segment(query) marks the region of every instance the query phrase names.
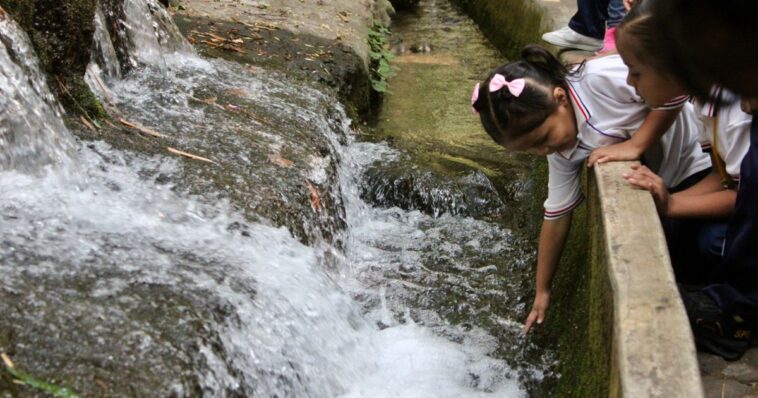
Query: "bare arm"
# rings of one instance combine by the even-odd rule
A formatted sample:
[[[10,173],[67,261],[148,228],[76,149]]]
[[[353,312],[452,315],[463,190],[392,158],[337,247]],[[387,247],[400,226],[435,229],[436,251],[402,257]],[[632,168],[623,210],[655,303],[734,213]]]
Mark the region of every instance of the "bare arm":
[[[572,219],[572,212],[560,218],[551,220],[544,220],[541,228],[538,247],[537,260],[536,283],[536,294],[532,309],[525,323],[524,333],[528,334],[534,323],[541,324],[544,319],[546,311],[549,305],[550,291],[552,280],[558,267],[560,257],[566,243]]]
[[[717,173],[713,172],[696,184],[688,189],[671,195],[668,203],[667,216],[677,218],[693,217],[702,218],[725,218],[731,215],[735,206],[736,196],[736,191],[731,189],[724,188],[721,183],[721,178]]]
[[[651,110],[646,117],[642,124],[631,137],[629,140],[616,144],[595,149],[588,158],[587,165],[590,167],[597,163],[604,163],[609,161],[624,160],[638,160],[644,152],[654,145],[673,124],[681,109],[673,109],[671,110]]]
[[[659,176],[656,175],[645,166],[632,166],[633,171],[625,174],[624,178],[633,185],[651,192],[659,212],[665,216],[676,218],[726,218],[732,214],[736,199],[736,191],[729,189],[725,189],[721,186],[720,178],[716,173],[712,173],[689,189],[670,195]]]

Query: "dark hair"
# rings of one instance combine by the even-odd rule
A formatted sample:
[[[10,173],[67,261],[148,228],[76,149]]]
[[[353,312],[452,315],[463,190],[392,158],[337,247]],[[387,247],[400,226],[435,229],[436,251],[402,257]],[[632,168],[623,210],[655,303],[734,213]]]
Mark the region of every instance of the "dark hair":
[[[542,124],[547,117],[554,112],[558,105],[553,96],[553,88],[558,87],[566,88],[565,78],[571,74],[566,66],[547,50],[537,45],[528,45],[522,51],[520,60],[506,64],[494,70],[480,86],[477,101],[472,105],[479,113],[482,125],[495,142],[502,144],[522,136]],[[496,74],[502,75],[509,81],[521,78],[525,79],[526,83],[523,91],[518,97],[514,97],[508,89],[501,89],[491,93],[488,88],[489,83]]]
[[[653,21],[652,37],[666,41],[670,47],[668,56],[663,60],[671,73],[679,77],[692,93],[698,95],[707,94],[711,84],[719,83],[738,93],[748,96],[758,96],[758,75],[755,71],[758,63],[758,0],[647,0],[651,5],[652,12],[656,17]]]
[[[659,36],[656,31],[658,25],[656,16],[652,13],[651,6],[654,1],[646,1],[638,0],[617,27],[615,38],[618,46],[622,46],[629,51],[638,59],[650,66],[656,71],[664,75],[673,75],[672,71],[668,68],[670,52],[670,41]]]

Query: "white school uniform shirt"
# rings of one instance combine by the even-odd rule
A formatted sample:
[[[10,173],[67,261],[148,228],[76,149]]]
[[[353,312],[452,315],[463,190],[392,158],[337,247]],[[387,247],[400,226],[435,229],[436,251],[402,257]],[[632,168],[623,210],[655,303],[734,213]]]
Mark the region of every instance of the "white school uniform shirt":
[[[707,101],[703,102],[695,101],[694,106],[703,126],[700,138],[700,143],[703,150],[711,150],[714,134],[714,119],[718,117],[716,136],[718,152],[725,165],[726,171],[735,182],[739,182],[740,170],[741,163],[750,146],[750,128],[752,120],[752,115],[743,112],[740,106],[740,97],[733,93],[718,86],[714,86]]]
[[[642,124],[649,111],[648,107],[631,86],[627,85],[626,80],[628,70],[618,55],[611,55],[586,62],[584,68],[578,75],[567,78],[567,85],[577,124],[577,142],[574,148],[548,155],[549,176],[548,181],[548,197],[544,203],[545,219],[555,219],[566,215],[583,201],[580,177],[586,159],[595,148],[618,143],[627,140]],[[690,176],[711,166],[710,158],[701,150],[698,140],[700,127],[691,104],[680,100],[682,109],[672,126],[664,135],[659,149],[653,148],[645,154],[645,163],[661,177],[667,187],[674,187]]]

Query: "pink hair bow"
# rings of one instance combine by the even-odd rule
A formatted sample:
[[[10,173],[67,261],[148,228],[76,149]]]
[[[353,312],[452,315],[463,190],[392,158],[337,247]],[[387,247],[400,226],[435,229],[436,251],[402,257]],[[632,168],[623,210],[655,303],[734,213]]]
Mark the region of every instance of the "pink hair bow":
[[[515,97],[519,97],[525,88],[525,79],[521,78],[515,79],[509,82],[502,74],[495,74],[490,81],[489,86],[489,92],[494,92],[506,87],[507,87],[510,93]],[[478,99],[480,85],[478,82],[475,86],[471,99],[472,111],[473,114],[478,114],[478,111],[473,106]]]
[[[515,97],[519,97],[523,91],[525,86],[525,80],[522,78],[515,79],[509,82],[503,75],[499,74],[495,74],[490,81],[489,86],[489,92],[494,92],[499,90],[503,88],[503,87],[507,87],[510,93]]]
[[[471,106],[472,112],[475,116],[478,112],[474,107],[474,105],[478,99],[479,92],[480,88],[480,83],[477,83],[474,88],[471,99]]]

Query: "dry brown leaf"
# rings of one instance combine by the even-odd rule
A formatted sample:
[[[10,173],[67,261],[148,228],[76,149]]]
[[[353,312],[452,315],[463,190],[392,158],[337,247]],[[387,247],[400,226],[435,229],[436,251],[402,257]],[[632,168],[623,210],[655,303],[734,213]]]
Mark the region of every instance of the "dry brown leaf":
[[[273,163],[281,167],[288,168],[292,167],[294,163],[294,162],[288,159],[282,157],[278,154],[269,154],[268,156],[268,160],[272,163]]]
[[[172,153],[192,159],[219,165],[218,163],[210,159],[196,155],[176,149],[171,147],[167,147],[167,150]]]
[[[104,391],[102,392],[106,392],[108,391],[108,387],[106,383],[102,380],[98,379],[95,379],[95,383]]]
[[[116,129],[118,127],[110,121],[111,120],[105,119],[104,118],[105,123],[109,125],[112,128]]]
[[[6,367],[13,369],[15,366],[13,362],[11,360],[9,356],[5,353],[0,353],[0,356]]]
[[[306,183],[310,193],[311,208],[317,213],[320,213],[321,209],[320,197],[318,192],[315,186],[311,182],[306,180]]]
[[[204,103],[210,105],[216,105],[217,97],[199,98],[192,96],[189,98],[191,99],[198,102]]]
[[[205,35],[209,36],[213,41],[226,41],[227,39],[223,37],[210,32],[206,32]]]
[[[248,92],[246,90],[238,88],[233,88],[225,91],[226,94],[229,95],[243,98],[248,96]]]
[[[95,132],[97,131],[95,127],[82,115],[80,117],[81,122],[86,126],[86,127]]]
[[[153,130],[135,123],[129,121],[122,118],[117,120],[124,125],[131,128],[135,129],[141,133],[147,135],[155,137],[163,137],[163,135]]]

